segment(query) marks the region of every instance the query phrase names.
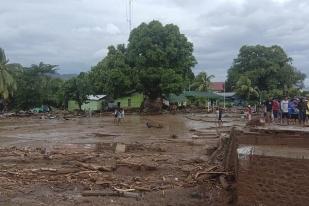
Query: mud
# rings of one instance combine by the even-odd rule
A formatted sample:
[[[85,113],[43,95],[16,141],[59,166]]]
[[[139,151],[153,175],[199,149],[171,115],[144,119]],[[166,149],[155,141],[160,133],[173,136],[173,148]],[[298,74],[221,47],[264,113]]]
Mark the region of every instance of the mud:
[[[42,119],[37,117],[11,118],[1,119],[0,124],[0,205],[115,205],[226,205],[230,198],[224,196],[224,190],[218,180],[218,174],[225,171],[221,164],[222,156],[210,164],[208,160],[219,144],[219,136],[223,133],[228,133],[230,128],[234,124],[244,124],[235,117],[225,117],[225,128],[216,129],[215,116],[191,115],[191,120],[182,115],[164,115],[150,116],[128,115],[122,123],[118,126],[113,123],[113,116],[106,116],[87,118],[71,118],[67,120],[51,119]],[[119,195],[96,197],[82,196],[84,191],[120,191]],[[125,151],[119,153],[114,151],[119,143],[125,144]],[[139,198],[126,197],[122,191],[129,191],[137,194]],[[162,125],[162,128],[146,127],[147,121]],[[206,173],[212,171],[212,176]]]

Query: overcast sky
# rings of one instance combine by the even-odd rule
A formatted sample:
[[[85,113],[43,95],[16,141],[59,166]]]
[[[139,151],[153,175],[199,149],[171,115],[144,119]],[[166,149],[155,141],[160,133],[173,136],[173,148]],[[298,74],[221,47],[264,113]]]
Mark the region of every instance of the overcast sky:
[[[225,80],[226,72],[242,45],[254,45],[258,44],[269,45],[277,44],[283,47],[294,60],[294,65],[309,76],[309,0],[303,0],[173,0],[133,0],[133,27],[137,26],[142,22],[148,22],[154,19],[159,20],[164,24],[171,23],[177,24],[181,30],[194,45],[194,53],[199,63],[194,70],[195,74],[202,71],[215,75],[217,80]],[[17,62],[26,65],[42,62],[60,65],[59,73],[77,73],[88,70],[106,55],[106,47],[112,44],[127,43],[129,32],[127,20],[127,0],[0,0],[0,47],[4,48],[7,56],[11,62]],[[309,85],[309,81],[305,82]]]

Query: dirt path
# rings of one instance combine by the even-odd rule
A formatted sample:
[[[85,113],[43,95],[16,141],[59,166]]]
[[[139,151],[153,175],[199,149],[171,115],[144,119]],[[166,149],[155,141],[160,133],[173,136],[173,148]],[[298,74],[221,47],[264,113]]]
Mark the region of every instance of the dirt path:
[[[0,205],[113,205],[219,205],[226,200],[219,201],[221,190],[216,180],[206,175],[196,175],[209,169],[222,170],[218,164],[216,168],[207,163],[208,157],[205,147],[217,145],[218,134],[214,122],[201,122],[187,119],[182,115],[170,115],[148,116],[128,115],[120,126],[114,125],[112,117],[108,116],[92,118],[79,118],[67,120],[43,120],[34,118],[6,119],[0,121]],[[83,196],[83,192],[92,190],[108,193],[108,196],[100,197]],[[148,128],[145,122],[151,122],[163,125],[163,128]],[[125,152],[115,152],[115,148],[125,144]],[[215,117],[205,117],[211,119]],[[129,192],[129,197],[125,196]]]

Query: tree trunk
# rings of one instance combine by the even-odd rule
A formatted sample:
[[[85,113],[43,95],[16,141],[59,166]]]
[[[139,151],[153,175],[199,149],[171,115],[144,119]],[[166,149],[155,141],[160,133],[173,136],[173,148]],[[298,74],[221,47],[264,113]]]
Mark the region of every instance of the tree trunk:
[[[142,109],[143,108],[142,112],[149,113],[161,113],[163,104],[163,99],[161,97],[157,97],[159,98],[153,99],[148,98],[144,101],[143,105]]]

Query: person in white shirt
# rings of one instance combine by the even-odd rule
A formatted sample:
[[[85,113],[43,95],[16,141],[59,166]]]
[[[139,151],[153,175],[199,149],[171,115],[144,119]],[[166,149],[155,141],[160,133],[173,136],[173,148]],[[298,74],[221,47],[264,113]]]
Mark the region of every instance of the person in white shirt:
[[[281,124],[283,124],[283,121],[286,121],[286,124],[289,124],[289,119],[288,121],[289,117],[288,108],[289,102],[288,97],[285,97],[285,99],[281,101],[281,109],[282,113]]]

